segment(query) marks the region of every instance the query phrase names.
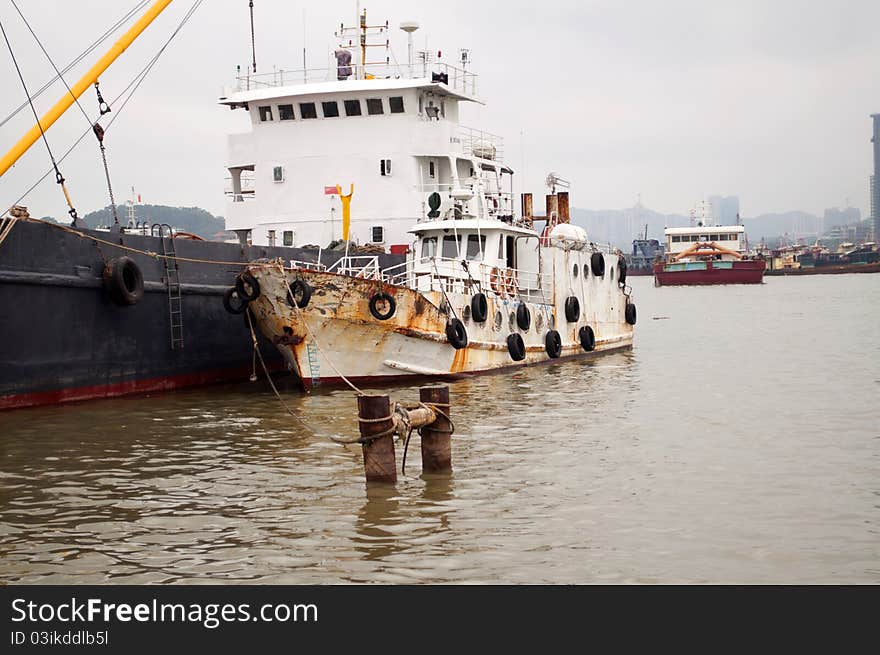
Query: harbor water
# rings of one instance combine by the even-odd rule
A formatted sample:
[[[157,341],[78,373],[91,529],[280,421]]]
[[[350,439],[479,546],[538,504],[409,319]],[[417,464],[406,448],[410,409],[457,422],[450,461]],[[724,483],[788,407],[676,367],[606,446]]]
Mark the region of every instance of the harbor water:
[[[336,445],[328,437],[357,434],[356,399],[349,389],[302,394],[291,384],[281,384],[287,404],[308,423],[308,430],[284,412],[264,381],[0,413],[0,583],[880,583],[880,275],[815,276],[767,279],[763,285],[654,288],[650,277],[632,279],[639,315],[633,351],[451,382],[454,474],[422,476],[416,436],[410,446],[406,470],[396,486],[366,487],[359,447]],[[419,396],[416,385],[389,389],[393,399],[413,401]]]

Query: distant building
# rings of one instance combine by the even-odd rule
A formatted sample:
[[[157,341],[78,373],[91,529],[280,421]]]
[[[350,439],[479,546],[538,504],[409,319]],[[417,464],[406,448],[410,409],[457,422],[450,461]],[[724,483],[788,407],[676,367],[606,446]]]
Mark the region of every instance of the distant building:
[[[873,139],[872,137],[874,160],[874,173],[871,179],[870,189],[871,193],[871,200],[870,205],[873,222],[873,239],[876,241],[880,240],[880,114],[873,114]]]
[[[848,207],[844,209],[836,208],[825,209],[824,214],[823,223],[824,231],[828,231],[837,226],[859,223],[862,219],[860,209],[853,207]]]
[[[873,222],[873,231],[872,240],[876,242],[880,240],[880,225],[878,225],[880,212],[880,202],[878,198],[877,179],[873,174],[869,178],[869,196],[870,202],[869,213],[869,217]]]
[[[733,225],[737,224],[740,208],[738,196],[724,196],[716,195],[709,197],[708,201],[711,209],[712,219],[716,224],[727,225]]]

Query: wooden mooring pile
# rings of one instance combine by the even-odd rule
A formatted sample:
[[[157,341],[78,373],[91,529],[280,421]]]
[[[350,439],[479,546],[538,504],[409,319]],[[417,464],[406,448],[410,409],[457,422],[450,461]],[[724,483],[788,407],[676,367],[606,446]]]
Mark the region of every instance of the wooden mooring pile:
[[[395,434],[405,440],[404,463],[409,439],[413,431],[418,431],[421,438],[422,471],[432,473],[452,472],[451,438],[454,428],[452,420],[448,385],[420,387],[420,401],[418,406],[408,408],[396,403],[393,408],[388,395],[373,395],[363,394],[358,397],[358,418],[366,482],[397,483],[397,470],[394,443]]]

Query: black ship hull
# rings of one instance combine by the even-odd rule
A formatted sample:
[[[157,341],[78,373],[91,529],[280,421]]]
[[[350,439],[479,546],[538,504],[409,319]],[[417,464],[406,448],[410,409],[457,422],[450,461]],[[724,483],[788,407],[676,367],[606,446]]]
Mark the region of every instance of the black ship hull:
[[[249,246],[218,242],[174,239],[179,272],[183,345],[173,345],[165,260],[146,253],[162,253],[162,240],[157,237],[81,230],[82,236],[40,221],[21,220],[0,247],[0,409],[22,407],[159,390],[248,378],[253,368],[253,346],[245,315],[230,314],[223,306],[223,296],[244,264],[259,258],[314,261],[318,251],[293,248]],[[143,273],[144,295],[135,305],[123,306],[115,303],[105,289],[103,273],[106,262],[121,256],[131,257]],[[277,369],[283,367],[277,349],[260,337],[260,349],[268,364]],[[384,266],[401,262],[402,256],[382,256]],[[340,254],[326,251],[324,261],[337,258]],[[115,245],[96,242],[94,238],[109,241]]]

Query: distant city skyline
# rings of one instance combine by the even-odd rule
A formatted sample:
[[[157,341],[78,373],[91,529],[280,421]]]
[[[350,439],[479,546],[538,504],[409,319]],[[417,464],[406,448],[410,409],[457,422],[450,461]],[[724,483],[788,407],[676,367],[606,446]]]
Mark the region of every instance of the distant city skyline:
[[[392,46],[399,62],[405,59],[406,37],[396,26],[403,20],[418,20],[417,47],[443,51],[447,60],[457,57],[458,48],[469,48],[485,106],[464,107],[462,122],[506,137],[507,164],[517,171],[517,190],[544,194],[543,179],[552,170],[573,181],[572,207],[632,207],[640,195],[643,204],[667,213],[685,213],[696,201],[715,195],[740,197],[742,218],[797,209],[821,216],[826,208],[852,205],[868,215],[871,210],[866,180],[872,171],[870,113],[880,111],[880,88],[864,81],[880,79],[879,3],[868,0],[812,3],[808,12],[792,1],[765,3],[754,0],[698,4],[675,0],[661,4],[639,0],[624,5],[568,0],[535,5],[532,1],[510,0],[501,12],[492,2],[362,2],[376,20],[390,19]],[[125,109],[115,102],[105,145],[117,204],[123,204],[133,185],[147,203],[200,207],[224,216],[226,135],[249,129],[242,116],[215,104],[237,68],[250,63],[250,36],[246,2],[217,0],[203,5],[168,48]],[[265,0],[255,7],[257,60],[261,73],[275,66],[300,67],[306,46],[309,67],[326,67],[338,23],[355,15],[351,2],[313,3]],[[126,10],[111,0],[92,0],[85,11],[80,4],[33,0],[20,6],[59,67],[67,64]],[[174,3],[100,80],[106,98],[116,98],[168,38],[192,3]],[[60,166],[80,214],[108,205],[109,199],[99,152],[91,134]],[[53,75],[50,66],[10,5],[0,3],[0,15],[32,93]],[[44,145],[38,142],[0,181],[0,204],[9,205],[50,167]],[[67,208],[51,174],[24,202],[35,215],[63,216]],[[75,106],[46,135],[59,157],[88,126]],[[5,91],[0,121],[26,99],[7,52],[0,73]],[[25,109],[0,128],[0,142],[6,151],[34,122]],[[36,101],[41,114],[64,92],[58,82]],[[98,58],[100,50],[92,53],[66,78],[71,82]],[[93,91],[80,101],[91,116],[97,107]]]

